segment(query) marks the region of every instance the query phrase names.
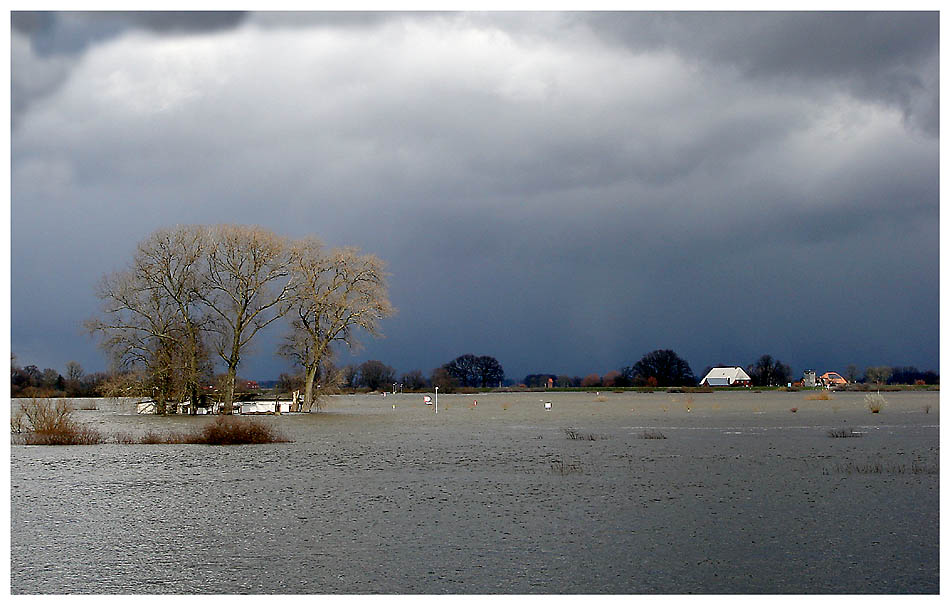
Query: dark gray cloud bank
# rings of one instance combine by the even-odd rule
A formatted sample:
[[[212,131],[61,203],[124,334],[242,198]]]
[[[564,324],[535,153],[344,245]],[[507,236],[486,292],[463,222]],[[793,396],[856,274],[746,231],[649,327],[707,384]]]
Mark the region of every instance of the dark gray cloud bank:
[[[20,363],[61,368],[73,358],[92,371],[106,362],[79,325],[97,309],[92,287],[101,275],[126,264],[136,243],[161,225],[223,222],[258,223],[288,236],[317,235],[331,244],[353,244],[388,260],[397,316],[384,325],[386,336],[343,362],[377,357],[401,371],[430,369],[464,352],[495,355],[514,379],[531,372],[601,373],[628,364],[654,348],[674,348],[698,371],[717,362],[745,364],[768,352],[800,370],[890,364],[937,368],[939,362],[938,13],[679,13],[253,14],[14,13],[12,34],[12,348]],[[288,369],[271,355],[275,335],[260,341],[241,374],[266,379]]]

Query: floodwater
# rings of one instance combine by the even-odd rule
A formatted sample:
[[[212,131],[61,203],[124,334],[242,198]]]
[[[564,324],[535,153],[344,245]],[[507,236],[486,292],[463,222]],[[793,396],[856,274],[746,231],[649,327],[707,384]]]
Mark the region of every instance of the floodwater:
[[[604,393],[600,399],[594,393],[440,394],[438,414],[417,395],[334,396],[323,413],[264,417],[294,442],[254,446],[116,445],[11,448],[11,590],[13,594],[112,593],[578,594],[789,593],[937,593],[939,589],[939,400],[936,392],[885,393],[889,405],[879,414],[870,414],[860,393],[836,393],[831,401],[809,401],[803,393]],[[207,417],[142,417],[103,401],[99,410],[77,411],[77,417],[107,433],[198,427]],[[828,430],[850,427],[861,438],[830,438]],[[642,439],[644,433],[661,433],[666,439]]]

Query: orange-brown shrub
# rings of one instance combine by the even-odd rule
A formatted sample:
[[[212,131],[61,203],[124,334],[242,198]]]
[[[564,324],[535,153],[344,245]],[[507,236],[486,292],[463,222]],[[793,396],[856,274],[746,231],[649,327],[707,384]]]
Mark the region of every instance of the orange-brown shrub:
[[[89,445],[101,443],[105,440],[98,430],[75,421],[72,417],[73,409],[67,401],[61,399],[55,400],[34,397],[11,415],[11,428],[17,434],[16,442],[27,445]]]
[[[213,445],[257,444],[283,442],[289,441],[268,425],[248,419],[238,418],[231,416],[218,416],[213,423],[207,425],[189,440],[190,443]]]

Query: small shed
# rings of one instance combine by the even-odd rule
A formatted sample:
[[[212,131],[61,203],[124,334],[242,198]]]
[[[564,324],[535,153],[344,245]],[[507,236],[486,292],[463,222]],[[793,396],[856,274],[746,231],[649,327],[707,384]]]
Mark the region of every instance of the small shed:
[[[815,387],[817,383],[816,374],[815,370],[805,369],[803,376],[803,387]]]
[[[251,402],[241,402],[234,405],[238,409],[240,414],[244,415],[265,414],[278,414],[289,413],[291,409],[291,401],[253,401]]]
[[[712,368],[702,380],[700,384],[703,386],[747,386],[751,385],[751,378],[742,368],[738,366],[732,367],[722,367]]]

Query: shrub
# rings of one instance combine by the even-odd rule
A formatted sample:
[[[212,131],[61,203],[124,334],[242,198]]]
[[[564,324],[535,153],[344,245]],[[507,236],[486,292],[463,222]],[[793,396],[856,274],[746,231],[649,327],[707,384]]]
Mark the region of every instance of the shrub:
[[[869,410],[873,413],[878,413],[885,407],[887,402],[883,395],[879,391],[875,393],[867,393],[865,396],[865,401]]]
[[[10,421],[12,434],[20,434],[28,430],[26,423],[26,417],[21,407],[17,409],[11,411],[11,416]]]
[[[72,421],[71,417],[73,410],[68,401],[61,399],[54,400],[46,398],[33,397],[22,406],[21,411],[26,420],[27,430],[35,432],[54,432],[62,430],[68,426]]]
[[[273,428],[265,424],[247,419],[237,418],[230,416],[218,416],[213,423],[207,425],[196,435],[189,439],[190,443],[214,445],[261,444],[266,443],[287,442],[288,440],[279,435]]]
[[[99,431],[91,427],[80,425],[75,425],[53,431],[27,433],[20,436],[19,443],[26,445],[96,445],[104,442],[105,440]]]
[[[101,443],[105,440],[96,429],[77,423],[72,417],[73,410],[68,401],[61,399],[55,400],[33,397],[11,416],[11,431],[18,434],[17,442],[27,445],[88,445]]]
[[[826,391],[822,391],[815,393],[810,393],[805,396],[805,400],[820,400],[824,401],[831,400],[832,396]]]

